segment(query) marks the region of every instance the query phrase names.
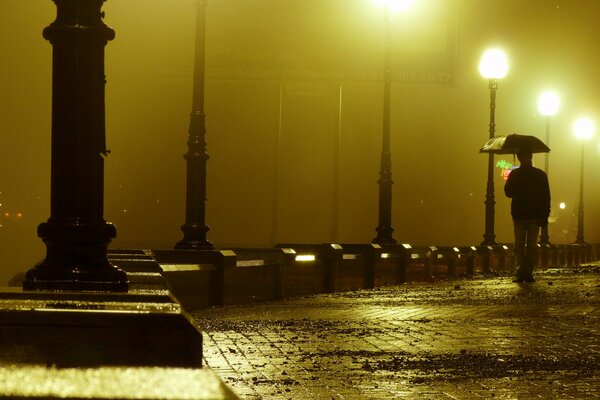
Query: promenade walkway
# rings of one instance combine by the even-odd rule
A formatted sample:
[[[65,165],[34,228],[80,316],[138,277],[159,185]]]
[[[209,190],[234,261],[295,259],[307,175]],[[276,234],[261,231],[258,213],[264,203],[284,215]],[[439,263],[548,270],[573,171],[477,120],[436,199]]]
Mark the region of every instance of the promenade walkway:
[[[204,361],[243,399],[312,399],[556,399],[600,399],[600,264],[574,269],[550,269],[536,273],[537,282],[530,284],[513,283],[510,276],[477,277],[429,283],[413,283],[371,290],[319,295],[276,302],[205,309],[194,314],[204,332]]]

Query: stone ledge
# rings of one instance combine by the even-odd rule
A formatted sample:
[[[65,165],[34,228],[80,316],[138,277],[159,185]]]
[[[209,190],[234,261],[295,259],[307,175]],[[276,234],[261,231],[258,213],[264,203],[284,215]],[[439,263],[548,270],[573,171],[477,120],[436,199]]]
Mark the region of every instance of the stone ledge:
[[[202,333],[179,304],[164,290],[149,290],[130,293],[70,292],[27,292],[16,289],[8,289],[0,292],[0,363],[10,363],[48,365],[63,367],[128,366],[201,367],[202,357]]]
[[[79,399],[83,398],[106,399],[203,399],[226,400],[240,399],[210,369],[148,368],[105,367],[88,369],[80,368],[61,369],[32,366],[13,365],[0,368],[0,398],[8,398],[23,399],[27,398],[62,399]]]

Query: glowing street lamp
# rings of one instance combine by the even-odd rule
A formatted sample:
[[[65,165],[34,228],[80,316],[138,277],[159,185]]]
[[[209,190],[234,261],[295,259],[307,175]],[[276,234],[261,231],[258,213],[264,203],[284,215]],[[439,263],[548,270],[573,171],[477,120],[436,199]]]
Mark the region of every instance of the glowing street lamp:
[[[538,110],[542,115],[547,116],[552,116],[556,114],[560,106],[560,101],[559,97],[555,92],[551,91],[545,91],[540,94],[538,101]]]
[[[495,137],[495,108],[497,85],[497,81],[505,77],[508,71],[508,63],[505,53],[498,49],[491,49],[484,52],[479,65],[480,74],[485,78],[489,80],[490,100],[490,109],[489,138]],[[486,190],[485,211],[485,229],[483,246],[496,244],[495,239],[494,227],[495,205],[494,180],[494,157],[491,152],[488,157],[488,173]]]
[[[550,147],[550,133],[551,117],[557,113],[560,105],[560,100],[557,94],[552,91],[543,91],[538,98],[538,112],[545,117],[546,139],[546,144]],[[547,224],[541,229],[540,244],[545,245],[549,243],[548,226]],[[548,176],[549,173],[549,153],[545,153],[545,171]]]
[[[546,125],[546,144],[550,147],[550,123],[551,117],[555,115],[558,111],[560,104],[560,100],[558,96],[555,92],[550,91],[546,91],[541,93],[538,99],[538,109],[539,113],[545,117]],[[548,175],[549,167],[549,155],[547,152],[545,155],[545,171]]]
[[[581,140],[580,174],[580,192],[579,197],[578,220],[578,227],[577,231],[576,244],[585,244],[584,235],[584,207],[583,203],[584,181],[584,143],[592,137],[595,130],[594,122],[588,118],[580,118],[574,123],[573,130],[576,137]]]
[[[379,187],[379,212],[378,225],[376,229],[377,235],[372,241],[373,243],[384,244],[393,244],[397,243],[392,234],[394,229],[391,225],[392,213],[392,185],[390,135],[391,71],[391,31],[392,27],[391,20],[393,13],[405,10],[410,7],[414,0],[375,0],[384,7],[384,75],[383,73],[384,86],[382,148],[380,167],[380,177],[378,181]]]
[[[485,78],[491,80],[503,79],[508,74],[508,62],[505,53],[499,49],[489,49],[484,52],[480,61],[479,68],[480,74]]]
[[[593,135],[595,128],[594,124],[591,119],[583,117],[575,121],[573,128],[574,133],[577,138],[581,139],[586,140],[590,139]]]

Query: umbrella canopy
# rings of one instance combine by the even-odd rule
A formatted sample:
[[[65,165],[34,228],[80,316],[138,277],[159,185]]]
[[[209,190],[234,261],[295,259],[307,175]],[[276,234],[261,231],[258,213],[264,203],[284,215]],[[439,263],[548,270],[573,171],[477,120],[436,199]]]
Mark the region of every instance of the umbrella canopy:
[[[550,148],[538,138],[530,135],[510,134],[511,135],[500,136],[496,136],[488,140],[479,151],[481,153],[508,154],[515,154],[524,151],[528,151],[535,153],[550,152]]]

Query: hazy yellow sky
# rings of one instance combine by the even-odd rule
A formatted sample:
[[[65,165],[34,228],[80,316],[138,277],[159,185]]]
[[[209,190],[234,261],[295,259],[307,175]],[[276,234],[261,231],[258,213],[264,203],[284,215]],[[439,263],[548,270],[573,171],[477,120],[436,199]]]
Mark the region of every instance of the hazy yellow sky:
[[[383,35],[381,10],[370,0],[209,0],[207,12],[207,58],[206,99],[208,162],[207,220],[210,240],[218,246],[270,246],[277,242],[371,242],[377,223],[377,184],[381,144]],[[498,134],[525,133],[545,138],[544,121],[537,113],[536,98],[543,89],[555,89],[561,96],[561,108],[551,125],[550,177],[557,220],[550,228],[551,241],[567,243],[575,240],[580,148],[570,129],[575,118],[586,114],[600,123],[598,91],[600,63],[598,15],[600,2],[594,0],[424,0],[393,20],[392,148],[394,237],[400,242],[433,245],[477,245],[483,240],[486,158],[477,151],[488,136],[489,94],[487,83],[478,73],[479,56],[490,46],[499,46],[508,53],[510,68],[497,93],[496,125]],[[116,38],[106,46],[106,137],[111,153],[106,162],[105,218],[117,225],[117,237],[111,247],[168,248],[181,238],[180,226],[184,223],[186,142],[191,101],[195,22],[194,0],[107,0],[105,22],[116,30]],[[49,0],[3,0],[0,4],[0,103],[0,281],[4,282],[17,271],[27,270],[44,255],[44,245],[36,235],[36,226],[49,217],[49,192],[52,46],[41,37],[41,30],[55,19],[55,5]],[[600,242],[600,194],[597,175],[600,156],[600,131],[586,146],[586,240]],[[512,224],[498,168],[496,176],[496,235],[499,242],[512,242]],[[543,167],[543,156],[535,156],[535,164]],[[559,215],[558,202],[568,205]]]

